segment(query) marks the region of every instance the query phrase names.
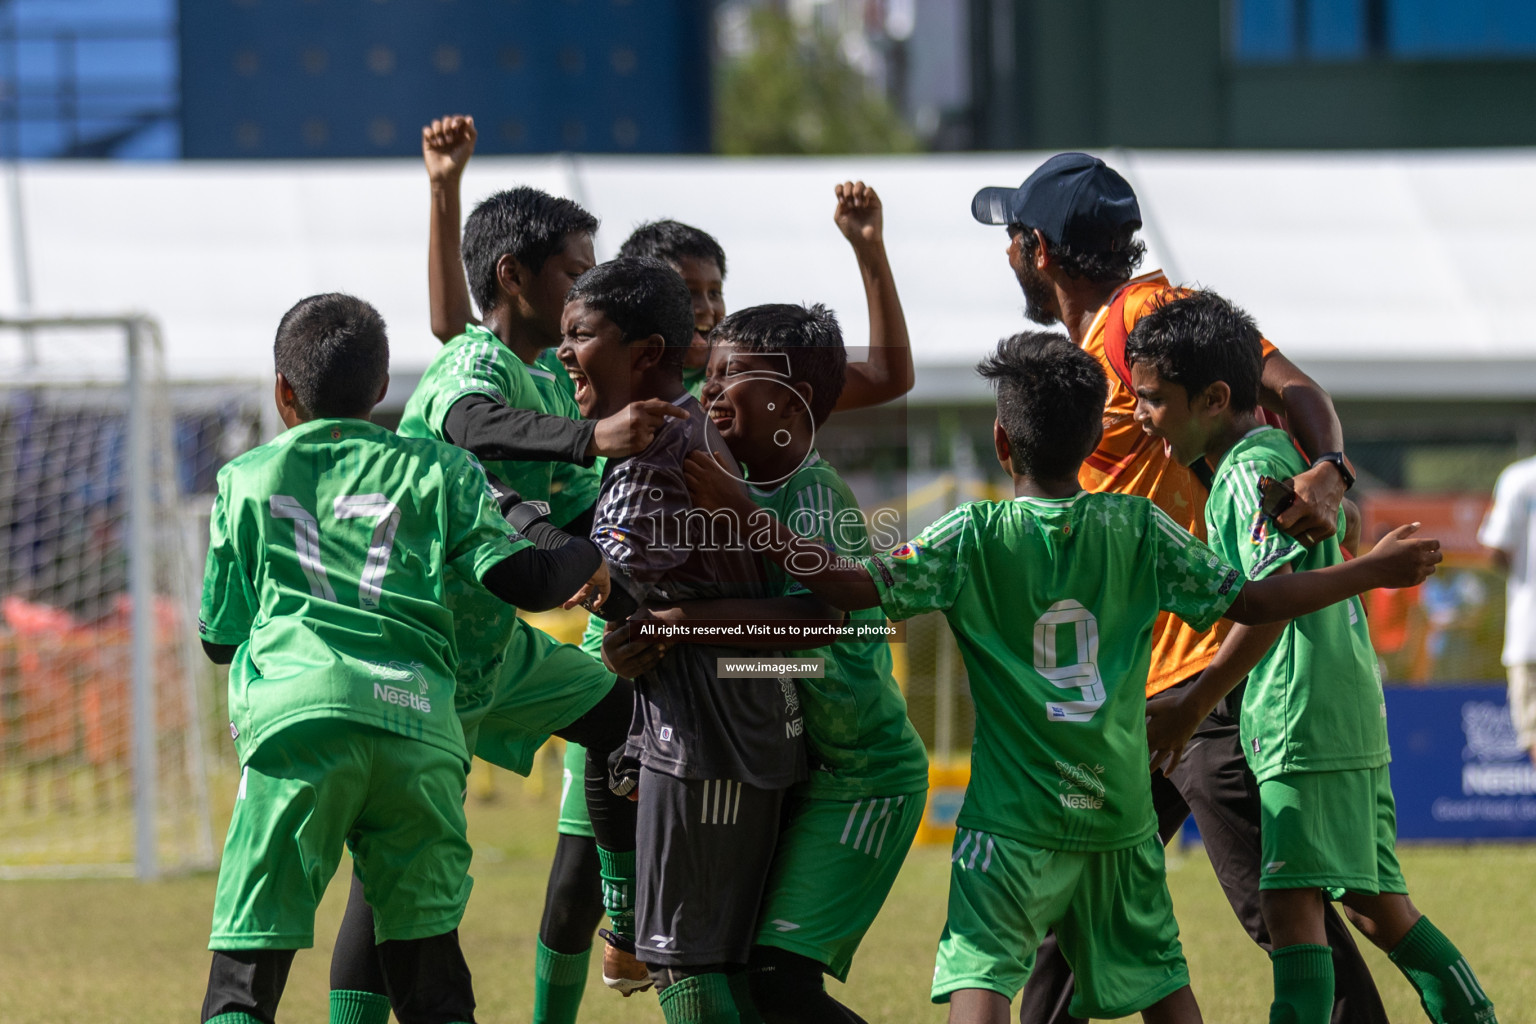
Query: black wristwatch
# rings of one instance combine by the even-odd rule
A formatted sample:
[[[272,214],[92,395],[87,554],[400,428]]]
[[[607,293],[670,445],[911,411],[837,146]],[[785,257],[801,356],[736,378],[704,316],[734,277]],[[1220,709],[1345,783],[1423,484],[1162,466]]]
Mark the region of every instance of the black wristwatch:
[[[1350,490],[1356,482],[1356,477],[1351,464],[1343,452],[1335,451],[1322,453],[1312,461],[1311,466],[1315,468],[1318,464],[1327,463],[1333,465],[1338,472],[1344,484],[1346,491]]]

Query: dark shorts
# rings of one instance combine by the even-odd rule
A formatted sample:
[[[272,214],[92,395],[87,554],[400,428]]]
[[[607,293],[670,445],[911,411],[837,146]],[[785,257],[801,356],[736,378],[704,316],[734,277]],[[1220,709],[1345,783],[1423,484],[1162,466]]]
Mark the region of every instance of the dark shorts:
[[[686,780],[641,768],[637,830],[637,958],[648,965],[677,967],[746,962],[757,932],[758,913],[777,838],[784,790],[763,790],[731,780]]]

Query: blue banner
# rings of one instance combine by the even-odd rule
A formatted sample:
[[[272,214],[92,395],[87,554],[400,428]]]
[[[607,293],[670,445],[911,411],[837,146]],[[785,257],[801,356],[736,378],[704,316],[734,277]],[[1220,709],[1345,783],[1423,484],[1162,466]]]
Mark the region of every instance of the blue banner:
[[[1536,838],[1536,769],[1516,739],[1504,686],[1456,686],[1420,689],[1392,685],[1385,689],[1392,756],[1391,773],[1400,839],[1491,839]]]

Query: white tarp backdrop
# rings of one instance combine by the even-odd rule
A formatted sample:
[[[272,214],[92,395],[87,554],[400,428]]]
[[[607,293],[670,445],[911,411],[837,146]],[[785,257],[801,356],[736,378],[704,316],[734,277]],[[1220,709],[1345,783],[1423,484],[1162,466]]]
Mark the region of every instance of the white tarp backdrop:
[[[1355,154],[1260,154],[1112,151],[1101,154],[1131,180],[1143,204],[1149,268],[1162,266],[1176,280],[1215,288],[1249,309],[1280,348],[1338,394],[1536,397],[1536,320],[1527,313],[1533,267],[1528,248],[1536,223],[1536,150]],[[346,290],[375,302],[390,325],[396,379],[406,386],[437,345],[427,332],[425,245],[428,201],[425,175],[418,161],[276,163],[22,164],[17,169],[26,270],[34,314],[146,312],[163,323],[170,376],[182,380],[268,377],[272,333],[282,312],[304,294]],[[887,239],[919,366],[918,401],[984,396],[969,368],[997,338],[1022,328],[1022,298],[1004,258],[1005,233],[971,221],[968,201],[981,185],[1016,184],[1048,154],[1006,154],[802,159],[477,157],[464,180],[465,210],[494,189],[527,183],[580,200],[602,219],[597,255],[609,258],[634,224],[671,216],[715,233],[728,253],[727,302],[731,310],[764,301],[822,301],[839,312],[850,344],[863,344],[868,326],[855,262],[831,220],[834,182],[860,177],[876,187],[885,201]],[[0,247],[0,315],[21,313],[15,243]],[[0,203],[0,231],[16,239],[13,210]]]

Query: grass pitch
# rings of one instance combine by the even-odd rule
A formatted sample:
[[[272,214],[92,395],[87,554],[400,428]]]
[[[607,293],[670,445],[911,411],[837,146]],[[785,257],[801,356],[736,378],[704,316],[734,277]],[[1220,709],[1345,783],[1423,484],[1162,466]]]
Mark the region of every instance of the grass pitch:
[[[10,1024],[72,1024],[91,1021],[183,1022],[196,1019],[208,967],[206,944],[215,878],[203,875],[144,885],[125,880],[0,882],[0,1020]],[[533,945],[554,837],[558,770],[528,783],[499,772],[492,801],[472,799],[470,815],[476,885],[461,932],[476,984],[481,1022],[523,1022],[530,1018]],[[1498,1006],[1502,1024],[1536,1024],[1536,846],[1406,846],[1400,853],[1416,901],[1462,949]],[[949,862],[947,848],[915,848],[880,918],[864,943],[847,987],[829,981],[832,991],[873,1024],[944,1021],[945,1010],[926,1001],[934,947],[943,919]],[[1267,959],[1238,928],[1202,852],[1171,855],[1169,877],[1198,1000],[1211,1024],[1267,1020],[1270,978]],[[279,1019],[292,1022],[325,1021],[328,957],[346,895],[345,861],[318,915],[316,948],[298,955]],[[592,1024],[661,1024],[662,1017],[650,993],[624,1000],[602,988],[594,965],[581,1019]],[[1425,1019],[1411,988],[1385,957],[1362,941],[1392,1019],[1405,1022]]]

